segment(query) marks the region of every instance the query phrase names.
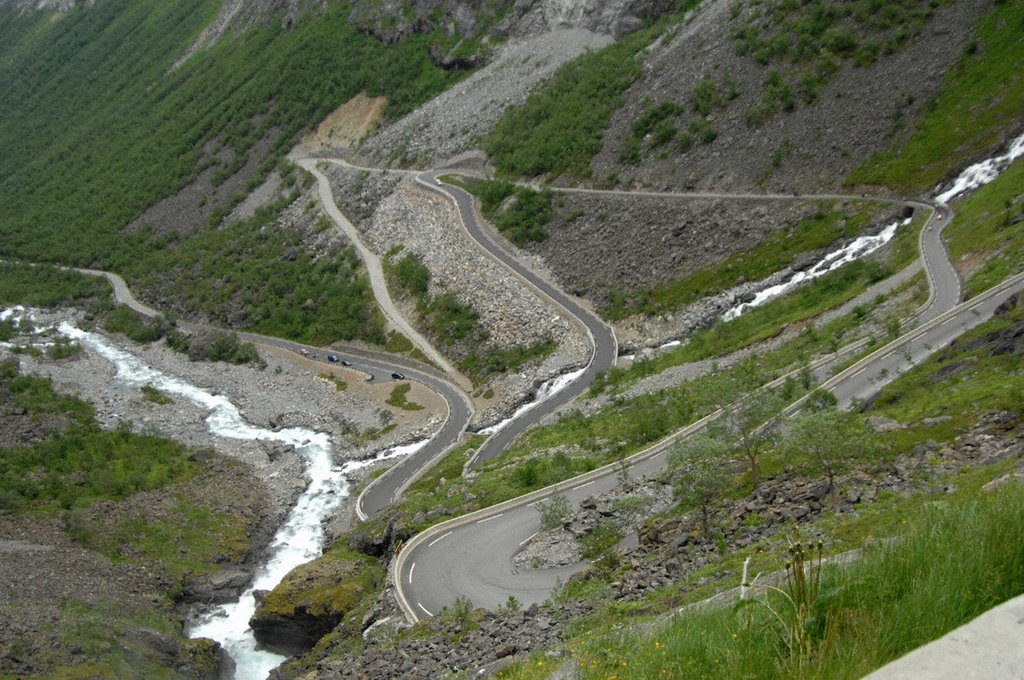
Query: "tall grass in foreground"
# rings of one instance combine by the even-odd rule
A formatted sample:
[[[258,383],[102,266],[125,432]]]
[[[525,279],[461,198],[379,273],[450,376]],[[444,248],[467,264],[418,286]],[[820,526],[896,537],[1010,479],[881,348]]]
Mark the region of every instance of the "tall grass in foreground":
[[[787,642],[795,633],[793,607],[781,593],[761,592],[764,603],[681,616],[652,636],[611,634],[592,639],[577,651],[584,678],[714,677],[719,678],[856,678],[940,636],[1002,602],[1024,592],[1024,488],[1016,485],[992,493],[954,501],[939,501],[909,521],[905,534],[891,544],[869,546],[860,560],[850,566],[823,566],[820,585],[800,634],[806,642],[795,661]]]

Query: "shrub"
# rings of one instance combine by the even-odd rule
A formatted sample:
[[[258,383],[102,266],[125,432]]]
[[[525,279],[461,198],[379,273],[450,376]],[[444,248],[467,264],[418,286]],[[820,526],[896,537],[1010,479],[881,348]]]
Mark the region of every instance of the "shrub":
[[[563,494],[559,493],[555,493],[545,501],[538,502],[535,506],[540,514],[540,521],[542,530],[551,530],[561,526],[572,516],[572,507],[567,497]]]

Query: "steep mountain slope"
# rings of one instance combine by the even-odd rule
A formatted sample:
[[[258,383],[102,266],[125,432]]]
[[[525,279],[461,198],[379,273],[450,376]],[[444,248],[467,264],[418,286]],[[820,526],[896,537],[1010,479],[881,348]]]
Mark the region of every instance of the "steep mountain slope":
[[[558,129],[573,105],[587,97],[587,89],[571,81],[556,81],[519,110],[511,113],[484,142],[500,170],[513,173],[592,177],[594,181],[651,187],[808,189],[840,185],[849,171],[870,155],[904,139],[910,123],[923,113],[942,86],[942,75],[969,56],[984,51],[975,35],[977,19],[993,9],[993,4],[970,2],[927,3],[908,1],[884,7],[882,3],[734,3],[722,1],[705,2],[694,13],[664,19],[652,30],[638,36],[619,60],[605,64],[597,59],[582,67],[578,81],[605,81],[619,73],[621,98],[607,118],[590,123],[602,142],[592,150],[593,161],[574,156],[576,139]]]
[[[0,8],[0,78],[5,84],[0,107],[0,194],[5,209],[0,219],[3,256],[118,269],[135,283],[143,275],[156,275],[156,281],[188,269],[194,287],[221,287],[233,242],[212,234],[232,208],[277,168],[278,197],[246,231],[260,234],[259,243],[270,248],[259,256],[274,278],[298,287],[318,285],[319,275],[309,278],[288,259],[274,256],[299,242],[312,245],[309,228],[284,220],[284,234],[263,227],[301,194],[294,174],[279,161],[303,131],[361,90],[388,96],[389,115],[401,114],[460,77],[431,64],[427,38],[418,36],[391,48],[360,32],[347,21],[348,6],[336,5],[289,24],[289,10],[306,5],[254,4],[234,18],[247,21],[177,64],[217,15],[221,2],[159,3],[131,0],[111,0],[61,13],[26,11],[10,5]],[[356,325],[356,331],[324,338],[357,337],[379,341],[372,319],[372,299],[357,285],[348,286],[354,303],[341,310],[313,309],[313,320],[296,329],[290,309],[255,314],[293,335],[309,333],[313,326]],[[339,249],[312,248],[324,267],[349,266],[333,260]],[[206,317],[213,309],[195,297],[181,313]],[[195,235],[206,244],[190,252],[180,234]],[[222,319],[254,328],[252,309],[239,320]],[[261,295],[250,283],[238,296]],[[197,251],[211,256],[205,265],[195,259]],[[160,269],[176,261],[173,271]]]
[[[519,107],[512,108],[482,141],[499,173],[537,177],[555,184],[629,190],[805,193],[826,192],[912,195],[932,189],[961,167],[1003,144],[1020,130],[1024,103],[1024,84],[1015,65],[1024,53],[1021,3],[731,2],[712,0],[683,13],[667,14],[653,26],[570,63]],[[626,310],[668,313],[711,289],[679,289],[689,279],[765,242],[776,227],[755,209],[704,216],[697,203],[667,220],[662,201],[625,197],[613,209],[605,199],[578,197],[568,200],[548,226],[552,239],[527,246],[545,258],[563,285],[580,292],[609,312],[625,294]],[[608,275],[609,253],[629,242],[629,266],[620,267],[621,276]],[[642,302],[668,288],[681,290],[676,303],[652,305]],[[733,271],[733,281],[765,276],[751,266]],[[708,259],[690,256],[717,242],[724,247]],[[743,239],[723,239],[729,233],[747,234]]]

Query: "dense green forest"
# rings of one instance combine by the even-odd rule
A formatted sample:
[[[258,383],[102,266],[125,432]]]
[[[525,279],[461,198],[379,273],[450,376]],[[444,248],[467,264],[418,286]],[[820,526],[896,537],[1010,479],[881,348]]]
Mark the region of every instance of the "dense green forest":
[[[347,23],[348,3],[333,4],[323,14],[304,18],[285,30],[277,17],[197,52],[175,69],[171,67],[218,12],[219,0],[166,3],[153,0],[110,0],[64,13],[0,11],[0,204],[0,257],[103,267],[130,274],[189,257],[174,240],[158,239],[143,231],[127,233],[124,228],[149,206],[189,184],[209,164],[219,164],[215,184],[240,168],[248,152],[259,142],[264,163],[249,187],[274,166],[302,132],[359,91],[388,96],[387,116],[400,116],[461,77],[464,72],[439,69],[429,59],[430,44],[457,39],[436,35],[414,37],[389,47]],[[326,320],[329,324],[347,326],[367,319],[366,305],[357,305],[356,317]],[[316,318],[296,333],[309,338],[326,319]],[[219,161],[209,153],[211,142],[230,149]],[[291,320],[260,322],[261,327],[293,328]],[[217,278],[222,274],[195,268],[192,279]],[[226,246],[224,238],[211,238],[207,248]],[[379,328],[370,327],[366,339],[379,338]],[[265,216],[253,228],[265,226]]]

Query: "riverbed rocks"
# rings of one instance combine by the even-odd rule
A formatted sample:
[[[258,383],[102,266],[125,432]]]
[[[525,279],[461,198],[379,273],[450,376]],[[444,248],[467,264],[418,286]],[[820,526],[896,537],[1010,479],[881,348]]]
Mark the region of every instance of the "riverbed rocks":
[[[0,598],[6,614],[0,624],[0,674],[49,674],[54,667],[38,665],[42,657],[59,666],[96,662],[99,654],[118,654],[135,667],[154,658],[181,677],[213,677],[230,672],[220,646],[208,640],[187,640],[179,634],[188,609],[195,604],[209,605],[231,600],[249,583],[267,545],[307,481],[295,447],[279,443],[214,438],[206,428],[207,411],[176,395],[166,404],[147,399],[139,389],[119,380],[111,363],[85,348],[65,359],[53,360],[40,350],[49,337],[34,335],[14,338],[15,346],[32,345],[23,351],[0,345],[0,360],[14,359],[24,372],[52,378],[55,389],[90,401],[100,424],[156,433],[197,447],[189,458],[202,467],[199,475],[174,485],[116,500],[103,500],[69,513],[0,515],[0,581],[8,585]],[[232,400],[252,424],[277,428],[306,424],[292,405],[301,403],[309,419],[333,437],[340,460],[352,452],[371,454],[392,442],[428,434],[421,429],[431,418],[400,419],[392,433],[373,442],[362,433],[380,425],[379,410],[364,393],[341,392],[333,382],[318,378],[316,363],[268,352],[266,369],[192,361],[160,344],[141,345],[113,335],[109,340],[157,369]],[[160,544],[170,556],[157,558],[118,538],[138,522],[143,526],[188,522],[193,511],[218,515],[217,531],[223,531],[200,556],[202,566],[168,568],[180,554],[194,560],[193,545]],[[67,425],[64,419],[35,418],[0,394],[3,447],[28,444],[60,433]],[[102,651],[83,651],[94,642],[66,645],[66,626],[93,626]],[[81,318],[74,309],[34,313],[34,325],[44,327]],[[145,625],[127,622],[165,620],[158,632],[147,633]],[[343,446],[357,437],[365,441],[347,451]],[[112,550],[120,554],[116,561],[102,555]]]
[[[310,649],[323,635],[340,626],[350,635],[358,635],[362,630],[363,613],[376,597],[375,587],[381,583],[384,571],[376,563],[360,555],[348,555],[338,550],[333,550],[312,561],[295,568],[272,590],[258,600],[257,610],[250,621],[255,636],[262,644],[286,654],[300,653]]]

